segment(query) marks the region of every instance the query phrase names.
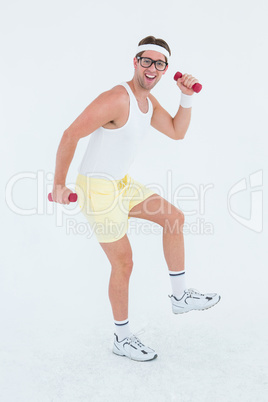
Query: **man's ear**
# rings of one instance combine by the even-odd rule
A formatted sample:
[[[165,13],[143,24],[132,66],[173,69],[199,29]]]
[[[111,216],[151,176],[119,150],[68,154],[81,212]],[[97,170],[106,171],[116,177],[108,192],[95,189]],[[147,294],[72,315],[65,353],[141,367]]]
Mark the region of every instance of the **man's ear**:
[[[133,61],[134,69],[136,69],[138,64],[138,61],[136,57],[134,57]]]
[[[163,76],[165,74],[168,69],[169,66],[167,64],[167,66],[163,72]]]

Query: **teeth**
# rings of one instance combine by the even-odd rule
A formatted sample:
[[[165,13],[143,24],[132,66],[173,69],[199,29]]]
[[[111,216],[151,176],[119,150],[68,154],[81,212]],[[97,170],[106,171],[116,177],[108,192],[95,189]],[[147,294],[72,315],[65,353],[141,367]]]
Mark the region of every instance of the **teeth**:
[[[145,75],[149,78],[155,78],[155,76],[151,76],[147,74]]]

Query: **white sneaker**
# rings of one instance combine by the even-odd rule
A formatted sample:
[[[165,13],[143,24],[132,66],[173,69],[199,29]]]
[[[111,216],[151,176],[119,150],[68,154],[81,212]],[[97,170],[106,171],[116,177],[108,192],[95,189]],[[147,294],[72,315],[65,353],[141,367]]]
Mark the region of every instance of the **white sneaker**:
[[[146,346],[138,339],[136,335],[132,334],[131,336],[124,339],[119,342],[118,339],[117,334],[114,334],[114,338],[113,353],[117,354],[117,355],[129,357],[130,359],[138,361],[147,361],[155,359],[157,356],[156,352],[152,349]]]
[[[186,289],[182,297],[178,300],[174,295],[168,296],[171,298],[172,306],[172,310],[174,314],[180,314],[194,310],[205,310],[212,307],[219,302],[221,298],[218,294],[214,293],[201,294],[200,292],[194,289]]]

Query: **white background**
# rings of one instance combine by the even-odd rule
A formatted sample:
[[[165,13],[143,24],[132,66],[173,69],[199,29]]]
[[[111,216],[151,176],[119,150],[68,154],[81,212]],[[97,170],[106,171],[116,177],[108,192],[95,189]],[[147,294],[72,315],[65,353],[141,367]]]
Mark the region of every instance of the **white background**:
[[[267,3],[263,1],[177,1],[132,2],[120,1],[15,1],[1,2],[0,14],[1,44],[1,185],[8,198],[1,201],[0,341],[0,399],[6,402],[151,401],[204,402],[266,401],[267,391],[267,285],[267,210],[259,202],[251,207],[262,214],[263,229],[251,230],[232,217],[227,202],[229,190],[244,178],[249,188],[231,198],[232,208],[238,216],[250,219],[251,191],[262,191],[265,205],[264,187],[267,173]],[[171,114],[175,114],[179,106],[180,92],[172,78],[177,70],[191,74],[203,84],[203,90],[194,97],[191,125],[183,141],[173,141],[152,128],[129,174],[145,184],[161,186],[167,199],[185,212],[188,225],[202,219],[213,227],[213,234],[191,233],[185,235],[187,283],[204,292],[216,291],[222,295],[222,301],[211,310],[178,316],[172,315],[169,295],[171,289],[162,247],[162,232],[156,224],[155,234],[137,231],[137,219],[130,219],[133,230],[128,234],[133,250],[134,268],[131,280],[129,318],[133,332],[145,329],[140,339],[158,352],[158,359],[147,363],[138,363],[111,354],[114,326],[108,296],[110,264],[94,236],[67,232],[68,218],[82,224],[87,222],[81,213],[65,214],[61,226],[55,220],[64,211],[71,213],[74,207],[48,205],[46,197],[52,186],[56,153],[63,132],[94,98],[104,91],[133,77],[133,58],[138,42],[148,34],[163,38],[169,43],[172,53],[169,70],[152,93]],[[203,214],[197,201],[186,200],[179,203],[173,198],[175,189],[184,184],[213,186],[205,195],[205,210]],[[66,182],[73,186],[88,138],[79,142]],[[37,194],[37,179],[22,179],[13,184],[11,197],[8,182],[18,174],[43,177]],[[250,174],[261,171],[264,185],[251,190],[249,180]],[[12,210],[10,198],[23,210],[40,207],[38,212],[22,216]],[[172,191],[168,190],[168,174],[172,175]],[[195,210],[192,216],[186,213]]]

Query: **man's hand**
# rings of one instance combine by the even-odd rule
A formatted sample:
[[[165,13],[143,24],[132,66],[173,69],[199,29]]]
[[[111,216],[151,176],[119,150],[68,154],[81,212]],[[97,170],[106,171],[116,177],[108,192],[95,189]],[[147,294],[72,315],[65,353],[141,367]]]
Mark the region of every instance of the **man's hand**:
[[[56,185],[53,187],[52,194],[52,198],[53,202],[56,202],[61,204],[65,204],[69,205],[70,203],[70,202],[68,198],[71,193],[73,193],[73,191],[69,189],[64,185]]]
[[[181,91],[183,93],[187,95],[193,95],[194,93],[193,89],[191,89],[193,85],[199,82],[196,78],[191,75],[187,74],[183,74],[182,77],[177,80],[177,84]]]

